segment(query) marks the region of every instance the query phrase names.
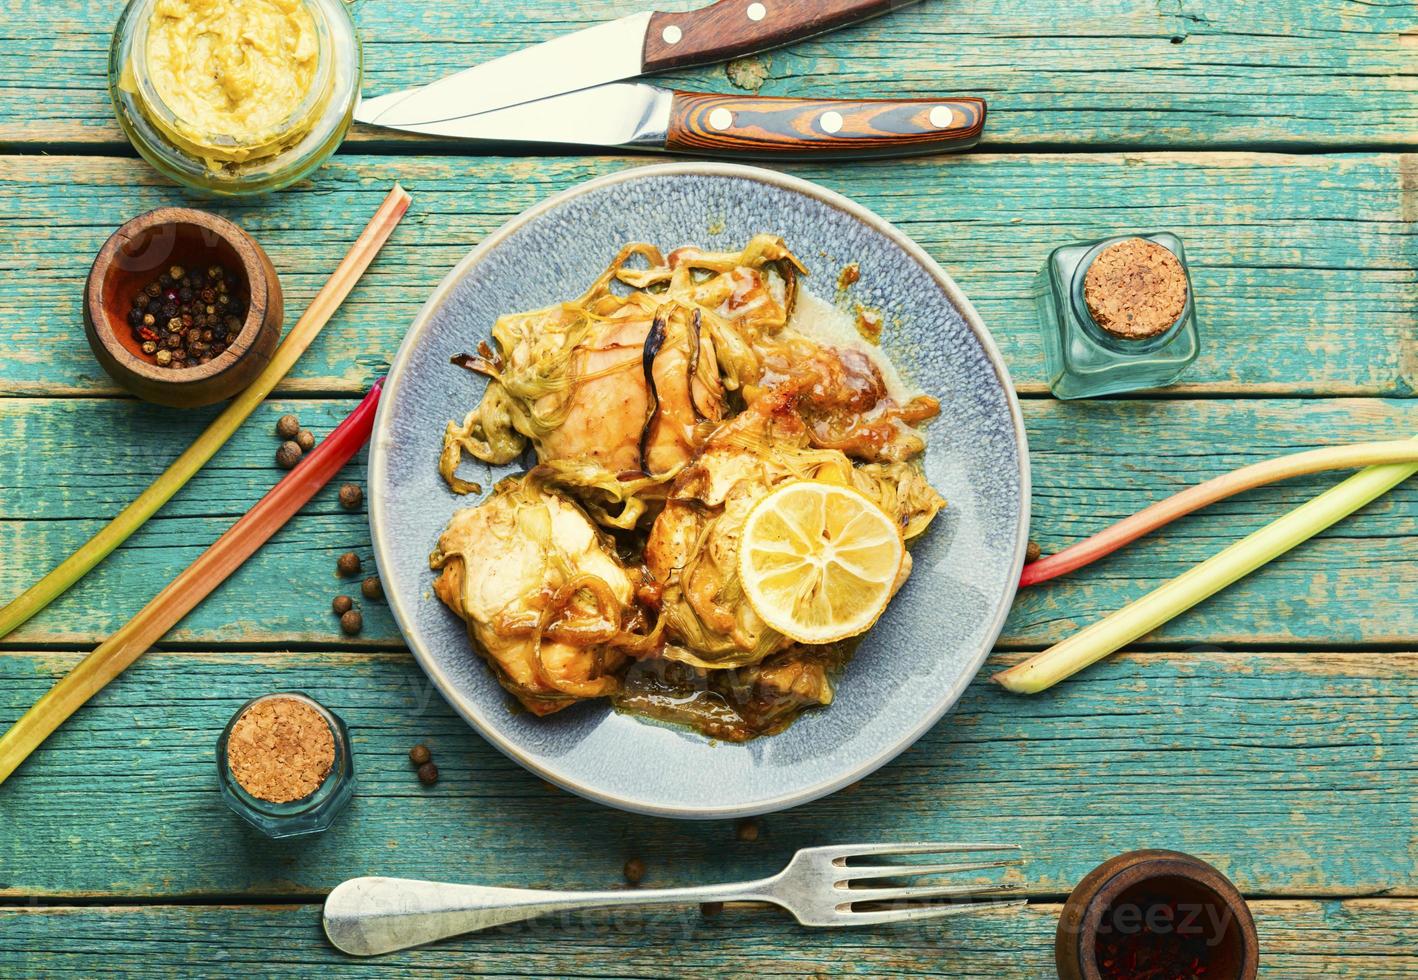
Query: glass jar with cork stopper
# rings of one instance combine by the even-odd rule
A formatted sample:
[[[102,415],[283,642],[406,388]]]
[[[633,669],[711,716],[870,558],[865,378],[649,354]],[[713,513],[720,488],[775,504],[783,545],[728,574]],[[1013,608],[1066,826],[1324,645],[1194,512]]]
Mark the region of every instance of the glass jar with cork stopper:
[[[1054,249],[1036,280],[1034,294],[1041,320],[1049,384],[1054,394],[1063,399],[1090,397],[1172,384],[1197,357],[1200,347],[1191,284],[1183,244],[1177,236],[1165,232],[1142,235],[1126,235]]]
[[[258,697],[239,708],[220,737],[216,751],[220,791],[228,806],[254,827],[274,839],[319,833],[329,828],[354,794],[354,771],[348,731],[342,719],[305,693],[291,692]]]

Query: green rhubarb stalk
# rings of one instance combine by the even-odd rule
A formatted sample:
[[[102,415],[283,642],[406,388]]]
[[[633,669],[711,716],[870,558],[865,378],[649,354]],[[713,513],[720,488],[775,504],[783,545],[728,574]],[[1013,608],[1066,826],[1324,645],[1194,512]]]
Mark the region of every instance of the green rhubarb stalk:
[[[1248,466],[1187,489],[1156,503],[1086,539],[1057,553],[1026,564],[1021,574],[1020,587],[1032,586],[1072,572],[1114,552],[1129,543],[1177,519],[1218,501],[1257,487],[1302,475],[1325,471],[1395,463],[1418,462],[1418,439],[1323,448],[1269,460]]]
[[[266,368],[147,489],[72,555],[0,611],[0,639],[36,615],[118,547],[168,501],[203,467],[287,374],[343,302],[407,210],[411,198],[397,183],[328,281],[278,347]]]
[[[1113,614],[1030,659],[993,676],[993,680],[1014,693],[1029,694],[1041,692],[1144,635],[1361,508],[1417,473],[1418,464],[1404,463],[1367,468]]]
[[[327,437],[249,511],[152,600],[49,690],[0,739],[0,783],[4,782],[29,755],[72,714],[135,661],[232,574],[300,510],[368,441],[382,388],[382,380],[375,384],[359,406]]]

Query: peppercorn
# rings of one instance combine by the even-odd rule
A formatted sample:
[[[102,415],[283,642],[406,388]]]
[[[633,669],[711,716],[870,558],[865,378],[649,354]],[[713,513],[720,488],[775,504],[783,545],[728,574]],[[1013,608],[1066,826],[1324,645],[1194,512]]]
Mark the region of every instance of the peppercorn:
[[[173,265],[135,292],[126,319],[143,353],[159,366],[178,368],[190,363],[206,363],[223,351],[211,347],[214,337],[202,335],[207,326],[198,318],[205,317],[208,307],[203,304],[199,289],[191,273],[180,265]],[[237,296],[226,311],[236,315],[238,326],[247,313],[247,299]],[[213,266],[219,279],[228,274],[219,266]],[[163,357],[157,356],[164,348],[172,353]],[[155,343],[152,349],[145,347],[148,341]]]
[[[283,443],[278,449],[275,457],[277,465],[284,469],[292,469],[300,460],[302,454],[300,448],[295,442],[289,441]]]
[[[431,761],[431,752],[425,744],[419,743],[409,750],[409,758],[411,763],[416,767],[421,767]]]
[[[701,903],[700,908],[701,914],[705,917],[713,917],[722,913],[724,908],[724,903],[719,901]]]
[[[362,614],[356,609],[350,609],[341,615],[340,620],[340,625],[341,629],[346,635],[353,636],[359,634],[362,629]]]
[[[166,349],[162,349],[157,351],[154,356],[156,363],[160,366],[167,366],[172,363],[173,357],[172,352]]]
[[[1031,539],[1027,544],[1026,553],[1026,561],[1031,562],[1035,562],[1040,558],[1042,553],[1040,545]]]
[[[297,434],[295,438],[296,442],[303,451],[309,451],[314,448],[316,439],[309,430],[302,429]]]
[[[339,501],[342,507],[348,510],[355,510],[363,503],[363,491],[357,484],[346,483],[339,489]]]
[[[342,616],[353,608],[353,601],[349,596],[343,595],[337,595],[332,602],[332,611],[337,616]]]
[[[339,557],[337,561],[337,571],[340,576],[345,577],[349,577],[358,574],[361,570],[361,563],[359,558],[354,552],[346,552]]]
[[[154,355],[157,351],[158,347],[156,342],[152,340],[145,340],[141,346],[142,351],[146,354]]]
[[[418,779],[423,785],[432,786],[437,783],[439,776],[439,771],[437,765],[430,761],[420,765],[417,771]]]
[[[285,414],[278,419],[275,428],[276,435],[284,440],[293,440],[301,430],[298,418],[292,414]]]
[[[382,584],[378,576],[371,576],[364,579],[361,585],[361,593],[366,599],[373,600],[379,600],[383,598]]]
[[[744,842],[752,842],[758,839],[760,830],[759,825],[756,821],[750,818],[746,818],[738,823],[736,830],[736,835],[738,840]]]
[[[644,861],[639,858],[631,858],[625,862],[623,869],[623,875],[626,881],[633,885],[639,884],[643,880],[646,869]]]

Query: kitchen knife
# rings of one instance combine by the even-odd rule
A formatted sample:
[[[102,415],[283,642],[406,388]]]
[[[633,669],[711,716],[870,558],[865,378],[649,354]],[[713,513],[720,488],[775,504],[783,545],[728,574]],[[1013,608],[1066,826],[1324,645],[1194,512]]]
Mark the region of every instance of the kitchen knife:
[[[368,124],[401,128],[450,120],[664,70],[711,63],[777,47],[877,16],[920,0],[720,0],[701,9],[682,13],[639,13],[538,44],[425,85],[362,101],[354,118]]]
[[[789,158],[894,156],[965,149],[977,143],[985,122],[986,104],[978,98],[886,100],[803,99],[677,92],[638,82],[618,82],[470,116],[397,128],[430,135],[496,142],[575,144],[636,147],[712,156]]]

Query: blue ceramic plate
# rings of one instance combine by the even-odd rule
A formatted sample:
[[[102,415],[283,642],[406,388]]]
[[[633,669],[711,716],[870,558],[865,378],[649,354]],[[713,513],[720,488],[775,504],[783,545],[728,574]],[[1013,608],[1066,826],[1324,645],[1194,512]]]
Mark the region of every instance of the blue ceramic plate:
[[[451,705],[489,741],[532,772],[579,795],[625,810],[682,818],[725,818],[779,810],[823,796],[864,777],[903,751],[943,716],[973,678],[1001,630],[1022,566],[1028,525],[1029,475],[1022,419],[1005,366],[973,307],[953,281],[922,249],[877,215],[818,185],[770,171],[722,164],[690,163],[636,168],[580,185],[533,208],[484,240],[442,282],[417,317],[390,369],[369,456],[370,517],[377,562],[391,607],[416,658]],[[626,241],[648,241],[667,251],[684,244],[735,250],[760,231],[781,235],[811,271],[805,287],[831,300],[840,268],[855,260],[862,270],[852,299],[884,312],[883,347],[908,380],[941,400],[942,416],[927,427],[926,474],[950,504],[913,548],[914,572],[841,677],[834,705],[802,716],[787,732],[744,744],[714,743],[697,733],[650,723],[591,702],[542,720],[516,711],[466,637],[464,625],[433,596],[427,557],[451,513],[476,501],[451,495],[436,471],[442,431],[481,399],[483,381],[448,361],[487,337],[499,314],[541,307],[582,294]],[[488,487],[508,471],[465,465],[464,473]]]

